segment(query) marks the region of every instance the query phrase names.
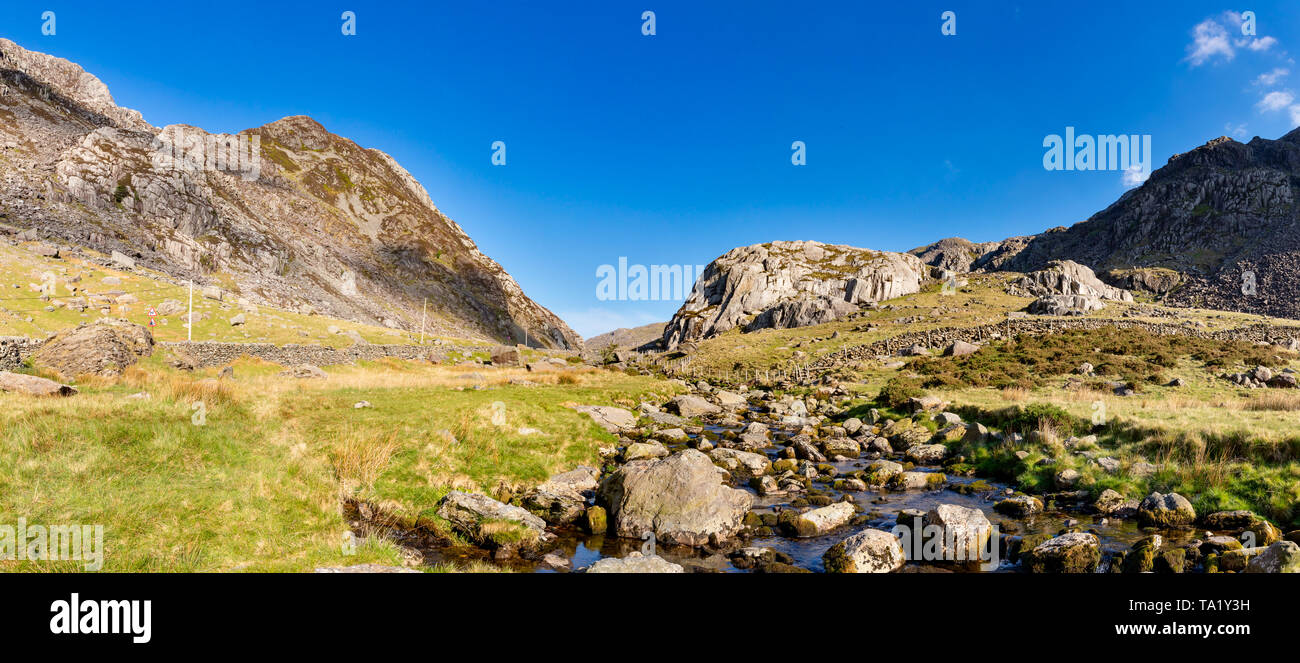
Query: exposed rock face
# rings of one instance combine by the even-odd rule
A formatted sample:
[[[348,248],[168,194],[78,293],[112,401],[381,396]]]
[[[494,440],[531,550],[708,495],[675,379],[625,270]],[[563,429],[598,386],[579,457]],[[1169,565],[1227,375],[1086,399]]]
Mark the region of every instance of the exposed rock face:
[[[1128,291],[1104,284],[1090,268],[1070,260],[1052,261],[1043,269],[1029,273],[1013,282],[1008,288],[1010,294],[1039,297],[1054,295],[1076,295],[1102,300],[1129,302],[1133,301],[1132,295]]]
[[[1244,144],[1224,136],[1186,153],[1173,156],[1140,187],[1130,191],[1106,209],[1069,228],[1050,231],[1034,237],[1004,265],[1007,270],[1026,271],[1038,269],[1055,259],[1071,259],[1118,278],[1114,282],[1166,292],[1164,303],[1253,312],[1293,318],[1300,318],[1300,208],[1295,204],[1300,183],[1300,129],[1275,140],[1256,138]],[[1177,273],[1180,284],[1171,284],[1168,277],[1153,273],[1131,276],[1125,271],[1137,268],[1164,268]]]
[[[680,344],[708,338],[740,326],[748,330],[772,327],[786,328],[830,322],[857,310],[862,305],[918,292],[927,270],[916,256],[806,241],[780,241],[733,249],[708,265],[685,303],[668,324],[663,336],[666,349],[675,349]]]
[[[866,529],[836,544],[824,555],[823,560],[827,573],[886,573],[894,571],[902,567],[906,561],[901,544],[895,536],[883,531],[872,529]]]
[[[581,348],[581,341],[561,320],[528,298],[500,265],[481,253],[462,228],[439,211],[421,185],[389,156],[330,133],[309,117],[291,117],[232,136],[214,136],[189,125],[153,128],[136,112],[116,106],[103,83],[74,64],[0,41],[0,141],[6,161],[4,182],[0,186],[0,211],[13,223],[61,241],[119,255],[118,264],[139,264],[203,283],[222,272],[233,276],[242,296],[254,304],[267,304],[413,330],[420,326],[423,298],[429,298],[428,332],[561,348]]]
[[[149,356],[153,353],[154,341],[152,335],[146,327],[123,321],[103,320],[93,324],[85,324],[60,333],[45,343],[33,356],[34,365],[52,370],[66,378],[84,375],[117,376],[128,366],[135,364],[140,357]]]
[[[959,237],[944,238],[930,245],[912,249],[909,253],[916,256],[927,265],[952,272],[961,273],[976,271],[989,261],[988,258],[993,255],[1002,247],[1003,242],[974,243]]]
[[[724,485],[718,470],[703,452],[688,449],[661,460],[644,460],[629,462],[605,479],[599,491],[600,500],[608,506],[614,532],[619,536],[635,538],[652,531],[659,542],[691,546],[702,546],[729,540],[740,530],[744,516],[752,505],[752,496],[747,492]]]

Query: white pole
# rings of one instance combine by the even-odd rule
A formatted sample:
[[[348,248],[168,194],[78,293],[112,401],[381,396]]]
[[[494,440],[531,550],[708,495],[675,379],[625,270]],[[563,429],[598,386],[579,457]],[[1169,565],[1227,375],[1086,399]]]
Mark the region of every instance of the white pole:
[[[427,297],[426,297],[423,304],[422,309],[422,317],[420,329],[420,340],[419,344],[422,345],[424,344],[424,332],[427,308]]]
[[[193,318],[192,314],[193,302],[193,282],[191,278],[189,285],[189,311],[187,315],[187,321],[186,325],[187,329],[187,341],[192,342],[192,328]]]

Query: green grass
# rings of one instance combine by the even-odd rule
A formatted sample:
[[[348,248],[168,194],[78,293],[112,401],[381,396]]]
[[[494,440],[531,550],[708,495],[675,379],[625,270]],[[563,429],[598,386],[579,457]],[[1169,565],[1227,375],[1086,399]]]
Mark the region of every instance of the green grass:
[[[85,380],[78,396],[59,400],[0,393],[0,523],[101,524],[105,527],[105,571],[306,571],[321,565],[401,564],[401,551],[391,543],[371,536],[351,555],[344,553],[344,500],[359,500],[375,505],[399,524],[420,524],[447,535],[431,509],[449,488],[491,492],[503,485],[516,490],[576,465],[597,463],[597,449],[615,439],[565,403],[634,404],[643,399],[670,393],[677,387],[648,378],[591,370],[576,370],[578,384],[560,384],[556,378],[532,373],[533,387],[509,385],[509,378],[530,375],[521,369],[479,369],[489,389],[466,390],[468,369],[394,360],[328,368],[329,380],[297,381],[276,376],[280,367],[254,360],[236,363],[234,380],[214,381],[215,369],[186,375],[166,367],[157,356],[115,380]],[[0,571],[81,570],[80,562],[0,562]],[[204,401],[207,419],[202,426],[193,423],[193,402]],[[494,402],[504,403],[504,428],[493,425]],[[126,398],[141,390],[153,395],[146,401]],[[520,435],[520,426],[540,429],[536,435]],[[369,400],[373,408],[353,409],[359,400]]]

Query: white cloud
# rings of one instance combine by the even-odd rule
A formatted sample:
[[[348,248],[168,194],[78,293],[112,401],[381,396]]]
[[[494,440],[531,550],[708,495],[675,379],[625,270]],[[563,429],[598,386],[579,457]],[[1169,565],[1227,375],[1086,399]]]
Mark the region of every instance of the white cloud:
[[[1293,105],[1288,109],[1289,111],[1291,123],[1294,126],[1300,126],[1300,105]]]
[[[1257,108],[1265,112],[1270,112],[1280,110],[1291,105],[1295,98],[1291,92],[1285,91],[1272,91],[1265,95],[1257,104]]]
[[[1190,63],[1194,68],[1220,57],[1227,62],[1235,57],[1237,49],[1244,49],[1254,52],[1267,52],[1280,42],[1273,36],[1243,36],[1239,34],[1242,28],[1242,14],[1232,11],[1227,11],[1217,17],[1209,18],[1196,25],[1192,31],[1193,42],[1186,47],[1187,55],[1184,60]],[[1285,58],[1286,52],[1279,54]]]
[[[1266,36],[1264,37],[1251,40],[1247,47],[1249,50],[1258,52],[1267,50],[1277,43],[1277,39],[1271,36]]]
[[[1244,140],[1248,136],[1247,129],[1247,125],[1244,123],[1234,125],[1230,122],[1225,124],[1224,129],[1226,135],[1232,136],[1240,140]]]
[[[1279,67],[1275,68],[1271,71],[1259,75],[1252,83],[1257,86],[1268,87],[1275,85],[1279,81],[1289,75],[1289,69]]]
[[[1149,173],[1144,170],[1142,166],[1136,164],[1130,166],[1123,171],[1122,180],[1124,186],[1128,188],[1140,185],[1148,179]]]
[[[1216,55],[1220,55],[1229,61],[1236,55],[1229,39],[1226,28],[1215,19],[1207,19],[1193,27],[1193,43],[1187,47],[1188,55],[1186,59],[1193,66],[1198,66],[1208,61]]]

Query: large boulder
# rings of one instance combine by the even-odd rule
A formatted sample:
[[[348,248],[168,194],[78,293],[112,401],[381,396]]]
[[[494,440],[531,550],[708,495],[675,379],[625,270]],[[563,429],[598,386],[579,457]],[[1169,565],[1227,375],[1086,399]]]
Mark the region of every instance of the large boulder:
[[[1266,546],[1282,538],[1281,532],[1265,519],[1248,510],[1237,510],[1233,511],[1222,511],[1209,514],[1203,517],[1201,524],[1209,530],[1241,532],[1248,531],[1252,532],[1256,539],[1256,546]]]
[[[1022,560],[1026,569],[1034,573],[1092,573],[1100,562],[1101,555],[1098,538],[1093,534],[1076,532],[1058,536],[1040,544],[1022,556]]]
[[[785,327],[831,321],[857,310],[863,305],[918,292],[928,270],[916,256],[807,241],[779,241],[733,249],[708,265],[686,301],[664,330],[664,348],[672,350],[684,344],[712,337],[740,326],[750,330],[765,327]]]
[[[779,516],[779,524],[793,536],[802,537],[810,537],[826,534],[843,525],[847,524],[856,514],[856,509],[851,502],[838,502],[827,506],[813,509],[801,513],[792,509],[784,511]]]
[[[1245,569],[1245,573],[1300,573],[1300,545],[1290,541],[1278,541],[1250,559]]]
[[[452,491],[438,503],[437,514],[451,523],[454,530],[479,546],[507,554],[511,554],[526,550],[535,549],[550,538],[545,530],[546,524],[543,519],[518,506],[508,505],[483,495]]]
[[[726,486],[719,471],[705,454],[697,450],[687,449],[664,459],[634,461],[622,466],[605,479],[599,490],[599,500],[608,507],[614,533],[619,536],[638,538],[649,531],[661,542],[689,546],[702,546],[729,540],[740,530],[745,515],[752,505],[752,496],[748,492]]]
[[[1099,298],[1080,295],[1045,295],[1037,299],[1026,309],[1028,313],[1039,315],[1064,316],[1080,316],[1103,309],[1105,305]]]
[[[635,550],[623,558],[603,558],[587,569],[586,573],[684,573],[684,568],[680,565],[668,561],[656,555],[645,556]]]
[[[620,408],[609,406],[580,405],[575,408],[578,412],[586,414],[607,431],[613,433],[617,433],[635,427],[636,423],[636,416],[630,411]]]
[[[1163,528],[1185,528],[1191,525],[1196,519],[1196,513],[1191,503],[1184,497],[1176,493],[1164,494],[1155,491],[1149,495],[1139,504],[1137,515],[1140,525]]]
[[[1048,263],[1045,268],[1026,274],[1008,285],[1008,293],[1020,296],[1040,297],[1057,295],[1078,296],[1099,300],[1107,300],[1125,302],[1133,302],[1133,297],[1129,291],[1104,284],[1089,267],[1070,260],[1056,260]]]
[[[924,444],[910,447],[905,454],[906,459],[917,465],[936,465],[942,462],[948,453],[948,448],[941,444]]]
[[[524,508],[553,525],[566,525],[572,523],[586,513],[586,499],[582,492],[595,490],[598,486],[599,469],[583,466],[569,472],[556,475],[526,492],[521,500]]]
[[[902,546],[898,538],[882,530],[866,529],[832,546],[823,556],[823,563],[828,573],[888,573],[902,568],[906,561]]]
[[[982,551],[985,550],[992,532],[992,525],[981,510],[950,504],[941,504],[928,511],[923,518],[923,524],[927,531],[932,526],[943,532],[941,550],[944,561],[955,562],[972,562],[982,560]]]
[[[66,378],[72,378],[80,375],[119,376],[125,368],[134,364],[141,358],[153,354],[154,338],[146,327],[121,320],[102,320],[95,323],[83,324],[55,335],[31,356],[35,366],[52,371]]]
[[[79,393],[76,388],[43,378],[29,375],[7,372],[0,372],[0,391],[26,394],[34,396],[70,396]]]
[[[667,404],[668,409],[682,417],[691,418],[706,415],[721,413],[721,408],[700,397],[691,395],[682,395],[674,398]]]

